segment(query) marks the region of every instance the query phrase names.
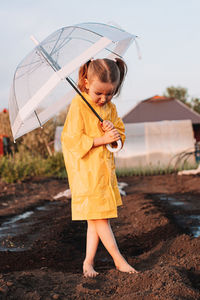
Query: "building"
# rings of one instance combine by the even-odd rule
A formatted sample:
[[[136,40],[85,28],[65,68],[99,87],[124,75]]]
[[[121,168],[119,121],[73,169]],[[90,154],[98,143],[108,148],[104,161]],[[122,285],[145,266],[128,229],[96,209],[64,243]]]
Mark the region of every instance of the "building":
[[[123,121],[125,124],[130,123],[158,122],[159,121],[167,121],[174,120],[172,121],[181,120],[191,120],[193,128],[194,133],[194,137],[198,143],[200,140],[200,114],[199,114],[191,109],[186,105],[182,102],[176,99],[157,95],[153,97],[145,100],[144,100],[139,103],[129,112],[123,117]]]

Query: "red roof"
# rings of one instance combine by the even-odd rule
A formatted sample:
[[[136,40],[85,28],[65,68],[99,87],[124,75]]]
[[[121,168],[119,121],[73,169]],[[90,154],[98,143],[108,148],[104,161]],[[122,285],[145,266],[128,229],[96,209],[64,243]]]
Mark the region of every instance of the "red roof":
[[[126,114],[123,118],[124,123],[132,123],[151,122],[167,120],[191,120],[193,124],[200,124],[200,114],[199,114],[191,109],[186,105],[182,102],[176,99],[163,96],[155,96],[142,101],[133,108],[130,112]]]
[[[171,100],[174,100],[174,98],[171,98],[163,96],[156,95],[152,97],[142,101],[151,102],[158,101],[169,100],[167,101]]]

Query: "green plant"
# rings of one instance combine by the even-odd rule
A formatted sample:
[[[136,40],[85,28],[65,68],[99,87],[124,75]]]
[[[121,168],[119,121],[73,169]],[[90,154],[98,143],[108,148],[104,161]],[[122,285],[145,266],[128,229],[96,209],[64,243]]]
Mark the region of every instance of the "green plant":
[[[2,158],[1,157],[0,164],[0,174],[2,179],[7,183],[18,182],[25,180],[27,177],[31,177],[40,174],[44,174],[44,166],[45,165],[41,164],[40,157],[38,156],[33,157],[29,152],[18,152],[20,153],[15,153],[13,156],[9,155]]]
[[[55,176],[59,178],[66,178],[67,176],[66,170],[65,167],[64,160],[63,156],[61,152],[57,152],[59,153],[56,153],[52,156],[50,156],[46,159],[45,164],[45,174],[48,176]]]
[[[20,148],[19,152],[14,154],[13,156],[9,155],[0,158],[0,175],[2,180],[8,183],[19,182],[31,177],[40,175],[41,176],[54,176],[60,178],[66,178],[67,176],[63,157],[62,153],[57,153],[52,156],[47,157],[49,158],[44,158],[40,155],[33,155],[28,151],[24,151]]]
[[[67,176],[63,157],[62,153],[55,153],[51,156],[45,158],[38,154],[34,155],[28,151],[23,151],[23,148],[19,147],[19,152],[15,153],[13,155],[8,155],[0,158],[0,175],[2,180],[8,183],[19,182],[31,177],[38,176],[51,176],[59,178],[66,178]],[[167,166],[155,165],[140,166],[132,168],[118,169],[116,171],[118,177],[135,176],[142,176],[163,175],[168,174],[175,173],[181,170],[191,169],[197,167],[197,165],[191,165],[187,161],[178,167],[175,167],[171,165]]]
[[[176,173],[181,170],[184,170],[193,169],[197,167],[196,164],[192,164],[186,163],[181,166],[177,167],[171,166],[173,165],[165,166],[155,165],[139,166],[130,168],[126,168],[116,169],[116,173],[118,177],[135,176],[143,176],[160,175],[164,175],[169,174]]]

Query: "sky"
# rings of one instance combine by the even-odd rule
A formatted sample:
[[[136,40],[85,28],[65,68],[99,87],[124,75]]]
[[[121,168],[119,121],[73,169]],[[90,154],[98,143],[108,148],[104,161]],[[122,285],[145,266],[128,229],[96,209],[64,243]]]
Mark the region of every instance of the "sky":
[[[128,73],[119,99],[114,100],[121,116],[132,108],[140,101],[155,95],[162,95],[169,86],[179,86],[187,88],[190,97],[200,97],[200,27],[200,20],[199,16],[200,6],[200,0],[87,0],[75,0],[71,1],[65,0],[8,0],[0,2],[0,35],[1,39],[0,56],[0,110],[8,107],[9,95],[14,73],[17,66],[22,60],[34,47],[33,43],[30,38],[32,34],[40,41],[61,27],[69,26],[84,22],[93,22],[117,24],[123,29],[138,36],[138,41],[142,58],[139,59],[135,44],[131,45],[124,56],[126,62],[128,66]]]

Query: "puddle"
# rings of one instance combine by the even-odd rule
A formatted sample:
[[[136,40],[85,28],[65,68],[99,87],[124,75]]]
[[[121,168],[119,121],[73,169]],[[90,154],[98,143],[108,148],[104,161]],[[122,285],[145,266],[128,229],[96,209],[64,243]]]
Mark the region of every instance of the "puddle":
[[[175,216],[175,218],[181,227],[188,231],[195,237],[199,237],[200,235],[200,215],[188,215],[190,216],[178,215],[180,216]]]
[[[180,227],[182,227],[185,231],[190,233],[191,234],[195,237],[199,237],[200,235],[200,215],[198,214],[193,214],[195,210],[199,211],[198,203],[199,203],[197,197],[192,198],[186,195],[178,195],[170,196],[163,194],[157,196],[159,197],[159,198],[165,206],[165,204],[170,205],[172,215],[174,212],[174,218]]]
[[[195,227],[197,226],[192,226],[191,229],[192,233],[194,237],[199,237],[200,235],[200,226]]]
[[[184,204],[184,202],[178,201],[173,201],[172,205],[179,206],[185,205]]]
[[[172,197],[162,196],[160,196],[160,200],[166,201],[170,201],[170,204],[173,205],[178,206],[185,205],[185,203],[181,201],[176,201],[178,200]]]
[[[200,221],[200,215],[191,215],[190,218],[193,219]]]
[[[8,221],[3,223],[2,225],[3,227],[8,224],[12,224],[16,222],[27,218],[34,213],[32,212],[34,211],[30,211],[26,212],[17,216],[16,216],[12,218]]]
[[[34,231],[35,226],[40,225],[43,218],[48,216],[48,214],[54,210],[55,212],[55,206],[60,202],[49,202],[42,206],[39,206],[33,209],[13,217],[8,218],[1,224],[0,229],[0,251],[22,251],[29,250],[35,241],[38,237],[39,232]],[[20,236],[20,239],[16,238]]]

